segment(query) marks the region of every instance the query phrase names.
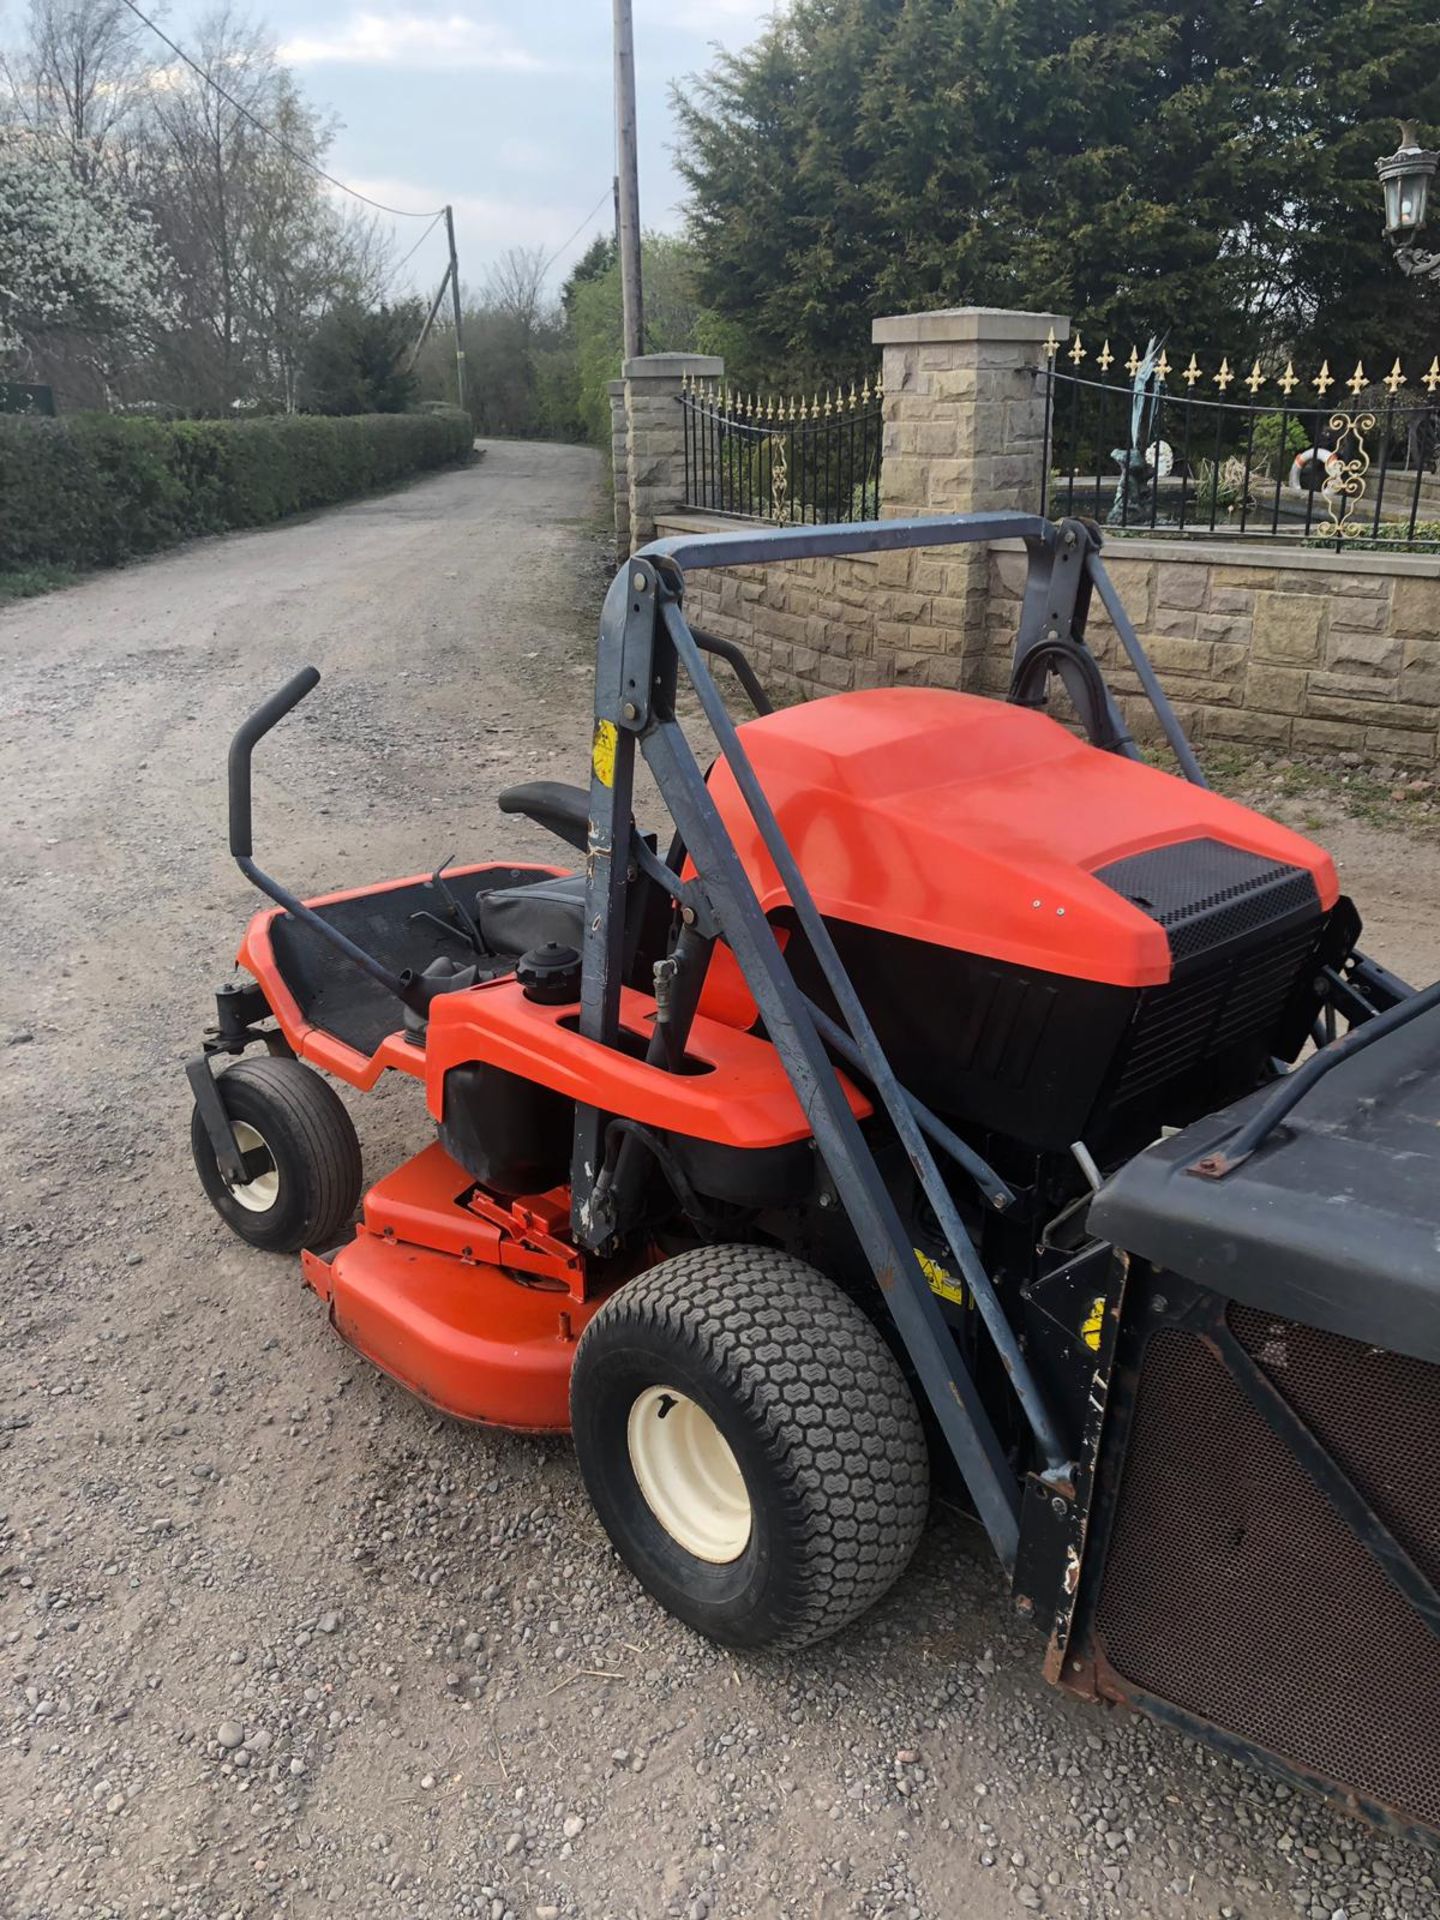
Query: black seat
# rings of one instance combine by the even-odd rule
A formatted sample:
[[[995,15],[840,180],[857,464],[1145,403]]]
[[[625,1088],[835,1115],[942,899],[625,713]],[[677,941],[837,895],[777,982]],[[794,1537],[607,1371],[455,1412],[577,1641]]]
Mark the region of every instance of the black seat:
[[[550,942],[583,951],[585,894],[583,873],[507,887],[480,895],[475,913],[483,939],[494,952],[517,956]],[[648,990],[652,983],[652,963],[666,951],[671,917],[670,896],[648,876],[632,871],[626,912],[625,973],[630,983]],[[501,812],[526,816],[583,853],[587,850],[589,796],[586,789],[545,779],[510,787],[498,796]],[[653,835],[646,840],[653,852]]]
[[[540,877],[531,883],[498,888],[478,894],[475,914],[483,941],[492,952],[518,957],[549,942],[582,951],[586,883],[583,873],[558,877]]]

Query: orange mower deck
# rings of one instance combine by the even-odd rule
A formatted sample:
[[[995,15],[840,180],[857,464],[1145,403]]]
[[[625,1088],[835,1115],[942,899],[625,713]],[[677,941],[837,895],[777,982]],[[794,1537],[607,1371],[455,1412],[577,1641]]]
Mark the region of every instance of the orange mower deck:
[[[306,1281],[328,1306],[332,1325],[352,1347],[431,1406],[468,1421],[525,1431],[562,1432],[569,1430],[568,1383],[575,1345],[602,1297],[586,1298],[583,1265],[577,1253],[554,1236],[568,1213],[568,1197],[558,1193],[502,1207],[475,1192],[475,1182],[436,1144],[427,1147],[369,1190],[355,1238],[331,1256],[306,1251],[301,1257]]]

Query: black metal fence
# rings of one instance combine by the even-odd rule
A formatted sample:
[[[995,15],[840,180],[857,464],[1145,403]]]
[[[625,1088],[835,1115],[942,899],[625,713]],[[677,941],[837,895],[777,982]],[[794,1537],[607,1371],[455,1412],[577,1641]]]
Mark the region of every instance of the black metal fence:
[[[880,494],[882,398],[879,382],[864,387],[787,400],[738,393],[710,382],[687,382],[680,397],[684,418],[685,500],[692,509],[784,524],[862,521],[878,517]]]
[[[1078,333],[1068,348],[1047,342],[1045,513],[1090,516],[1120,530],[1278,538],[1341,547],[1358,543],[1432,549],[1440,545],[1440,358],[1412,385],[1397,360],[1386,378],[1373,382],[1359,363],[1347,380],[1335,377],[1327,362],[1306,382],[1287,359],[1283,371],[1263,369],[1258,359],[1243,377],[1223,358],[1209,371],[1194,356],[1178,371],[1160,343],[1119,363],[1107,342],[1092,355]]]

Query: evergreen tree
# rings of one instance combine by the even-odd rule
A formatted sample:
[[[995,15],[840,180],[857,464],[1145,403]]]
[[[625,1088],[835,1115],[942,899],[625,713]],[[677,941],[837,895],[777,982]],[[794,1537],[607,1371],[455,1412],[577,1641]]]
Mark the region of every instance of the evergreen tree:
[[[1064,311],[1125,345],[1169,328],[1172,342],[1241,355],[1280,348],[1369,357],[1433,352],[1440,302],[1393,266],[1382,233],[1373,159],[1394,147],[1400,113],[1440,122],[1440,14],[1425,0],[1050,0],[797,0],[749,50],[724,56],[678,105],[703,301],[747,331],[754,359],[829,375],[869,361],[869,322],[875,314],[946,304],[992,304]]]
[[[331,414],[405,412],[415,399],[418,382],[410,367],[410,352],[424,316],[420,303],[414,300],[367,309],[361,303],[347,300],[336,304],[322,318],[313,335],[305,363],[304,398],[308,410]]]

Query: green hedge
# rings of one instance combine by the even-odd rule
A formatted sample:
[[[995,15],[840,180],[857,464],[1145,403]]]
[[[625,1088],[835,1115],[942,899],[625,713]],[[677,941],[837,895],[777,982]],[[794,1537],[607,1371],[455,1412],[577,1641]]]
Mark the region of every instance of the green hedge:
[[[84,414],[48,419],[0,415],[0,570],[56,565],[82,567],[114,564],[194,535],[261,525],[395,484],[411,474],[464,460],[471,452],[473,431],[469,416],[450,408],[436,412],[338,417],[298,415],[237,421],[167,421]]]

